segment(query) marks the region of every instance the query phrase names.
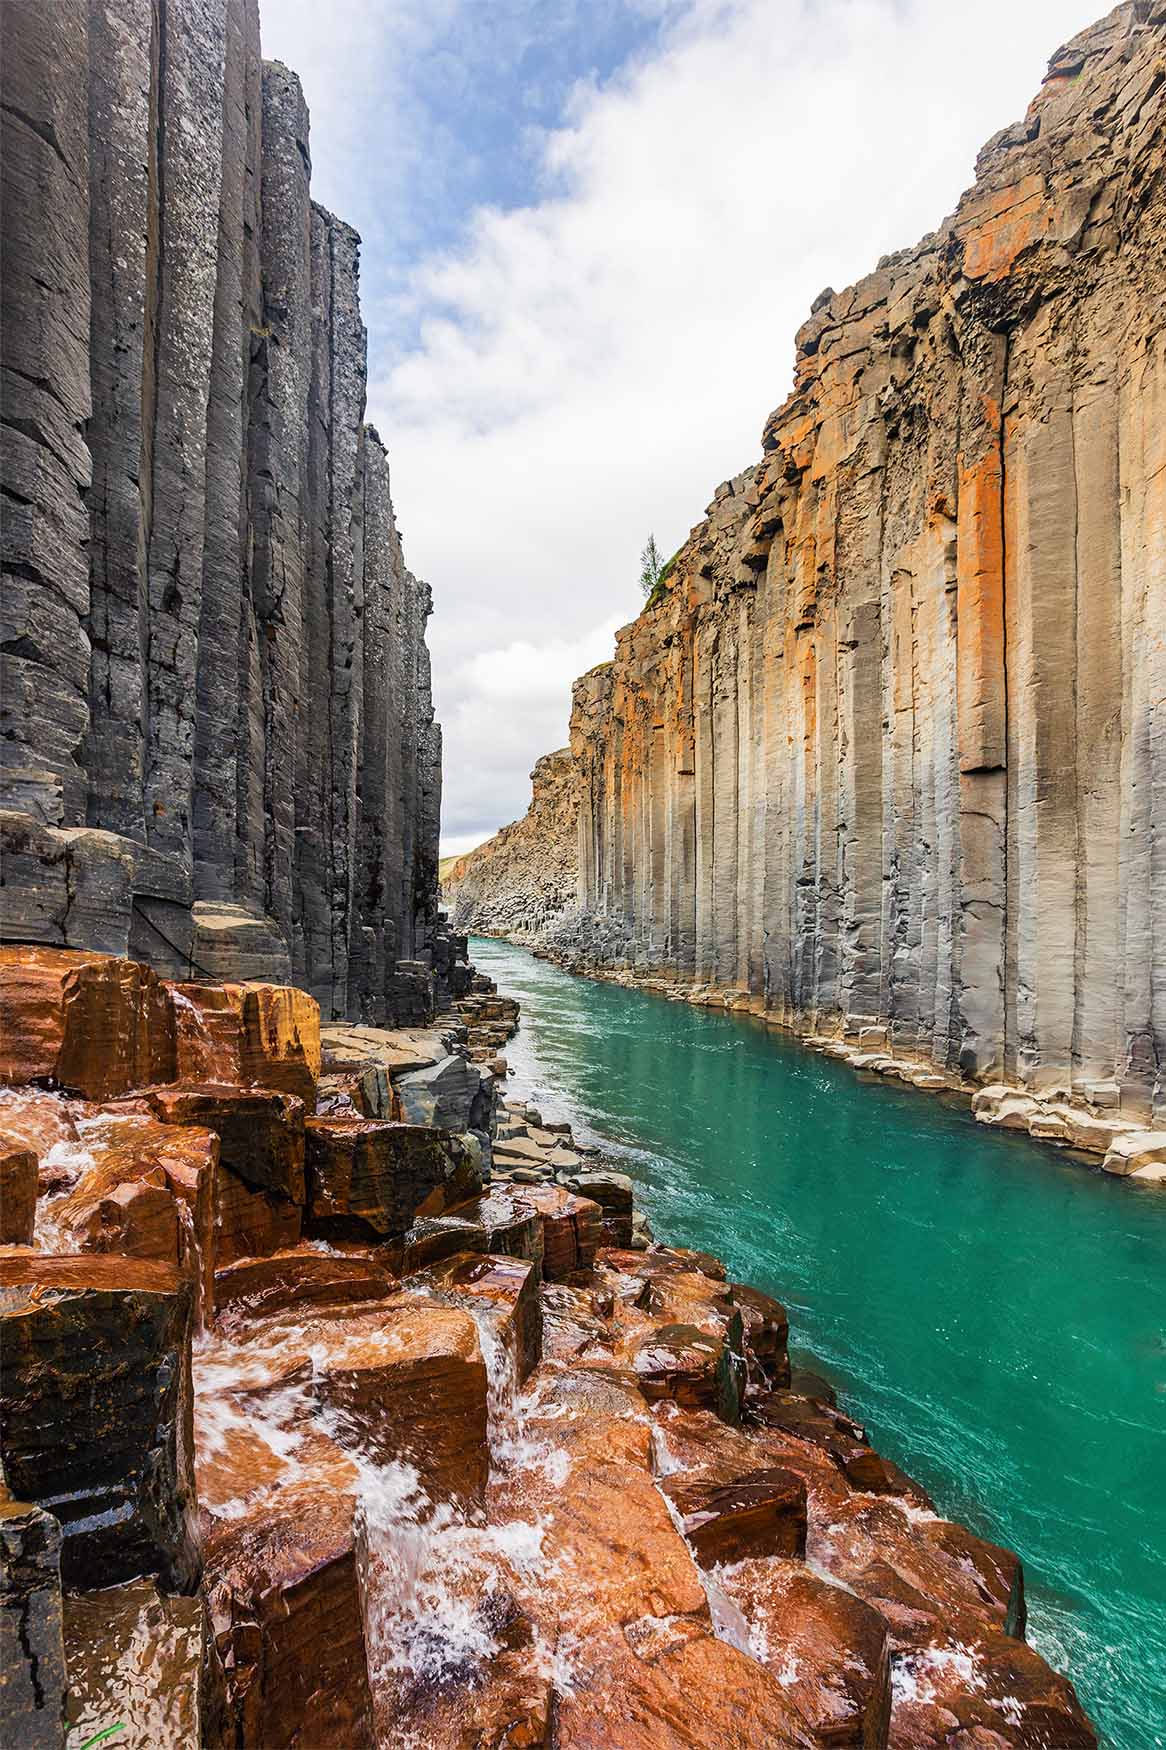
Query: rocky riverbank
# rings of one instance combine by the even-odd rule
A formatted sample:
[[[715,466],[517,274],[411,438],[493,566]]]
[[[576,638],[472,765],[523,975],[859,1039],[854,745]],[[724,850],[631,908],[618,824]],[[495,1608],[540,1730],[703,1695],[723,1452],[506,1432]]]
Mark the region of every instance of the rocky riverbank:
[[[471,927],[556,949],[572,969],[610,974],[673,995],[745,1009],[871,1071],[974,1093],[978,1117],[1095,1153],[1112,1172],[1155,1178],[1166,1162],[1166,882],[1163,878],[1163,596],[1160,588],[1166,377],[1160,312],[1166,283],[1164,9],[1131,0],[1057,50],[1027,114],[984,145],[973,185],[938,229],[842,291],[823,290],[796,336],[795,388],[764,425],[761,459],[723,482],[641,615],[617,633],[615,656],[575,682],[570,747],[577,832],[575,905],[547,923],[524,901],[530,876],[509,857],[501,892],[487,846],[462,877]],[[492,842],[528,846],[531,868],[561,830],[537,789],[528,816]]]
[[[6,1722],[21,1747],[60,1746],[67,1718],[88,1734],[120,1721],[130,1747],[593,1746],[1092,1746],[1096,1740],[1069,1687],[1024,1641],[1023,1582],[1017,1558],[943,1519],[922,1490],[875,1451],[820,1378],[790,1372],[785,1311],[706,1256],[655,1244],[635,1210],[631,1182],[523,1102],[503,1099],[504,1049],[518,1006],[468,972],[450,1010],[423,1027],[321,1026],[315,1000],[290,986],[167,984],[145,966],[78,951],[8,948],[0,954],[3,1212],[0,1282],[6,1588],[1,1615]]]

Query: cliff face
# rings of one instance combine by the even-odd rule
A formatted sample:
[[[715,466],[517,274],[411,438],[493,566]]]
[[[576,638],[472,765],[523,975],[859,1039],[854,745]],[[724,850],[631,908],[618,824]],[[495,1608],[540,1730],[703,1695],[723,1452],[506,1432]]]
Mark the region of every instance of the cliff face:
[[[578,789],[570,749],[561,749],[538,760],[531,774],[532,800],[528,813],[452,864],[442,878],[442,896],[449,908],[452,927],[462,933],[485,932],[524,941],[539,941],[575,913],[578,878]]]
[[[174,975],[295,977],[332,1013],[381,1018],[410,1005],[414,973],[397,967],[424,952],[434,914],[441,758],[424,637],[431,595],[405,568],[390,497],[386,450],[364,419],[366,369],[355,232],[311,201],[307,112],[296,76],[261,59],[254,0],[16,0],[4,6],[3,565],[4,939],[127,951]]]
[[[1058,53],[1025,121],[997,135],[979,156],[976,184],[941,228],[843,293],[824,292],[799,334],[795,390],[766,424],[761,462],[724,485],[677,560],[669,595],[619,634],[616,658],[576,683],[571,738],[580,793],[580,896],[588,921],[569,938],[589,956],[748,993],[751,1007],[803,1029],[881,1034],[966,1075],[1013,1077],[1039,1092],[1063,1086],[1141,1117],[1166,1103],[1166,240],[1163,170],[1166,115],[1166,9],[1125,4]]]

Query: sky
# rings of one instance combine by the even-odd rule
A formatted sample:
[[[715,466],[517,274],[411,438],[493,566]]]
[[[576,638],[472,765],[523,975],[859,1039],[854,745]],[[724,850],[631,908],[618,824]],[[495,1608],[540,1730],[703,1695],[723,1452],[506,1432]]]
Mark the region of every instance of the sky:
[[[299,72],[311,112],[313,194],[362,233],[362,302],[369,333],[368,416],[389,446],[393,496],[408,563],[435,591],[429,638],[445,751],[442,854],[464,851],[525,811],[533,761],[567,741],[571,680],[612,653],[615,630],[639,611],[639,554],[650,532],[668,556],[701,518],[717,484],[758,458],[762,423],[791,387],[795,332],[824,286],[843,287],[938,225],[973,179],[975,154],[991,134],[1022,116],[1054,49],[1104,10],[1095,0],[772,0],[260,0],[264,52]]]

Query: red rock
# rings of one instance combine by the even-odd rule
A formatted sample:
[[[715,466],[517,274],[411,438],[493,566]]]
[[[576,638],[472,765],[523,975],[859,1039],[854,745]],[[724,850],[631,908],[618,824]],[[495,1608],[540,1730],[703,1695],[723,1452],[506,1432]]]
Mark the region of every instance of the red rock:
[[[340,1257],[304,1246],[277,1251],[270,1256],[251,1256],[217,1270],[214,1287],[217,1324],[228,1332],[283,1311],[354,1303],[385,1298],[390,1289],[390,1273],[372,1254]]]
[[[214,985],[168,984],[175,1020],[178,1076],[184,1081],[237,1084],[279,1090],[302,1099],[309,1111],[314,1110],[321,1060],[319,1004],[307,992],[291,986],[251,983]]]
[[[214,1210],[219,1141],[212,1132],[198,1128],[165,1125],[146,1115],[97,1110],[78,1119],[78,1157],[88,1155],[92,1163],[80,1176],[68,1195],[41,1203],[41,1218],[45,1241],[51,1234],[53,1251],[110,1251],[173,1262],[196,1282],[195,1319],[200,1327],[212,1304],[214,1260]]]
[[[631,1347],[629,1362],[647,1399],[670,1398],[684,1407],[714,1409],[725,1421],[738,1421],[743,1376],[740,1324],[723,1340],[686,1323],[656,1326]]]
[[[16,1138],[0,1134],[0,1244],[31,1245],[38,1187],[38,1165],[36,1153]]]
[[[556,1186],[523,1186],[522,1197],[535,1208],[541,1218],[543,1233],[542,1264],[544,1278],[548,1281],[564,1281],[576,1271],[589,1269],[594,1261],[602,1236],[602,1211],[598,1204]]]
[[[403,1269],[407,1272],[426,1267],[455,1254],[470,1252],[527,1259],[541,1263],[543,1239],[542,1219],[524,1193],[502,1184],[492,1186],[479,1196],[457,1204],[441,1215],[416,1220],[404,1238]]]
[[[502,1256],[459,1254],[409,1277],[401,1286],[407,1290],[429,1294],[449,1304],[463,1305],[477,1318],[488,1318],[496,1339],[514,1359],[515,1377],[520,1385],[541,1361],[542,1337],[542,1308],[537,1267],[530,1261]]]
[[[896,1650],[931,1641],[938,1627],[965,1638],[983,1632],[1022,1633],[1024,1622],[1023,1574],[1015,1554],[979,1539],[964,1528],[929,1518],[887,1498],[857,1494],[832,1506],[828,1522],[818,1523],[811,1511],[809,1550],[817,1566],[875,1606],[889,1623]]]
[[[1098,1739],[1067,1680],[1054,1672],[1031,1647],[1004,1634],[987,1631],[967,1637],[940,1632],[932,1642],[894,1657],[892,1673],[892,1708],[889,1743],[897,1750],[932,1750],[936,1744],[968,1746],[970,1750],[1015,1746],[1017,1750],[1052,1747],[1056,1750],[1096,1750]]]
[[[312,1373],[312,1393],[320,1403],[336,1413],[373,1463],[386,1464],[399,1460],[413,1464],[430,1499],[471,1505],[483,1499],[488,1471],[487,1382],[476,1323],[465,1310],[401,1297],[384,1307],[302,1322],[303,1343],[321,1346]]]
[[[306,1123],[308,1175],[308,1228],[314,1236],[364,1239],[402,1237],[418,1217],[440,1214],[481,1190],[480,1166],[461,1139],[425,1127],[349,1117],[312,1117]]]
[[[244,1258],[262,1257],[298,1245],[301,1238],[303,1215],[301,1206],[273,1193],[254,1187],[228,1168],[221,1166],[217,1175],[214,1231],[214,1253],[216,1265],[221,1268]]]
[[[302,1206],[305,1201],[304,1144],[304,1111],[302,1102],[293,1096],[274,1090],[215,1083],[179,1083],[171,1087],[144,1087],[131,1101],[119,1102],[115,1110],[149,1113],[167,1125],[193,1125],[212,1131],[220,1138],[220,1163],[245,1182]]]
[[[806,1493],[804,1483],[788,1471],[773,1468],[752,1470],[730,1477],[684,1473],[664,1477],[658,1484],[675,1509],[690,1547],[702,1567],[738,1562],[747,1557],[803,1556],[806,1542]]]
[[[647,1252],[630,1251],[607,1247],[601,1249],[596,1262],[621,1272],[638,1275],[645,1279],[657,1280],[669,1274],[703,1274],[713,1281],[725,1283],[727,1275],[724,1265],[712,1255],[696,1250],[674,1247],[654,1246]]]
[[[197,1575],[190,1373],[191,1285],[167,1264],[105,1255],[66,1258],[0,1253],[0,1408],[3,1412],[5,1475],[14,1492],[49,1508],[62,1526],[62,1577],[68,1586],[104,1585],[145,1572],[158,1572],[166,1584],[181,1590]]]
[[[307,1479],[264,1498],[259,1512],[216,1524],[207,1540],[204,1588],[226,1691],[223,1743],[275,1750],[305,1750],[328,1746],[352,1750],[373,1750],[371,1700],[352,1496],[337,1491],[326,1475],[321,1480]]]
[[[716,1584],[724,1596],[741,1612],[748,1626],[750,1652],[778,1674],[785,1691],[807,1721],[816,1742],[826,1750],[879,1750],[886,1744],[891,1704],[890,1665],[885,1624],[877,1611],[849,1593],[822,1580],[799,1563],[782,1560],[744,1560],[717,1574]]]
[[[0,948],[0,1080],[15,1084],[38,1083],[70,1090],[95,1100],[107,1100],[144,1083],[172,1080],[176,1072],[173,1021],[165,991],[151,969],[134,962],[82,951],[23,946]]]
[[[788,1351],[789,1320],[786,1310],[776,1299],[746,1285],[734,1283],[729,1286],[727,1298],[730,1305],[739,1309],[742,1315],[746,1351],[754,1360],[766,1380],[773,1386],[788,1387],[790,1380],[790,1365]]]
[[[517,1599],[569,1672],[556,1702],[555,1744],[590,1750],[617,1744],[621,1750],[705,1750],[705,1746],[809,1746],[812,1742],[775,1679],[747,1656],[713,1635],[708,1604],[693,1560],[650,1477],[650,1430],[636,1389],[598,1374],[542,1370],[536,1376],[539,1397],[527,1433],[555,1456],[555,1461],[501,1481],[492,1494],[499,1514],[506,1506],[542,1524],[546,1567],[518,1586]]]

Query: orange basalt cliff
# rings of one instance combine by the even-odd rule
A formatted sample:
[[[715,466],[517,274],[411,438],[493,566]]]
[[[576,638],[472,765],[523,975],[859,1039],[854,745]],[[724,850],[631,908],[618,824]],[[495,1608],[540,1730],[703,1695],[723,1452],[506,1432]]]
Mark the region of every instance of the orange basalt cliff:
[[[1166,1107],[1166,448],[1165,7],[1127,3],[1058,51],[1029,114],[983,148],[974,186],[938,230],[842,292],[824,291],[798,335],[795,389],[765,425],[762,460],[726,483],[676,559],[664,597],[618,634],[615,659],[576,682],[571,735],[579,813],[577,916],[556,943],[578,965],[607,966],[719,993],[802,1032],[859,1038],[972,1080],[1017,1083],[1042,1100],[1058,1092],[1145,1125]]]

